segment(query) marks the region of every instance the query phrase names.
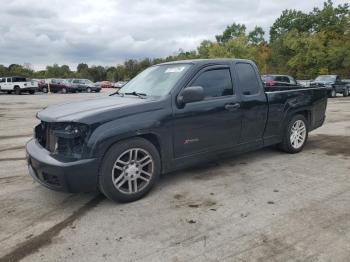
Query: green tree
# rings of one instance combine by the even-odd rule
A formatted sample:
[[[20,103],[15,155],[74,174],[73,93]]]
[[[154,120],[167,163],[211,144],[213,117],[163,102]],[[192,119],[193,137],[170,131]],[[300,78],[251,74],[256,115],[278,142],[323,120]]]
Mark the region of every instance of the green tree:
[[[257,45],[262,44],[266,42],[264,38],[265,33],[263,29],[261,27],[255,26],[254,30],[250,32],[249,31],[248,38],[249,43]]]
[[[240,37],[243,35],[245,35],[246,30],[246,26],[243,24],[232,23],[234,24],[227,26],[222,35],[216,35],[216,39],[219,44],[223,44],[229,40],[232,39]]]
[[[211,49],[214,43],[209,40],[204,40],[204,42],[203,40],[197,49],[198,56],[201,58],[209,58],[209,53],[210,47]]]
[[[78,64],[77,68],[77,72],[79,73],[86,72],[89,68],[89,66],[85,63],[81,63],[79,64]]]

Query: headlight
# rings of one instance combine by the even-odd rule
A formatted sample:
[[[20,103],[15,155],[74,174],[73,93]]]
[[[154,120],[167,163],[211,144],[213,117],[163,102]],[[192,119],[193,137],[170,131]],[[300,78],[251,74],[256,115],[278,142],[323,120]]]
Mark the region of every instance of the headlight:
[[[73,124],[66,124],[66,125],[61,127],[61,129],[55,129],[55,134],[57,137],[66,138],[75,138],[86,135],[88,131],[88,126],[81,124],[71,123]]]
[[[57,123],[54,128],[55,144],[54,149],[54,153],[68,157],[77,158],[81,157],[85,145],[89,135],[89,126],[83,124],[75,123]]]

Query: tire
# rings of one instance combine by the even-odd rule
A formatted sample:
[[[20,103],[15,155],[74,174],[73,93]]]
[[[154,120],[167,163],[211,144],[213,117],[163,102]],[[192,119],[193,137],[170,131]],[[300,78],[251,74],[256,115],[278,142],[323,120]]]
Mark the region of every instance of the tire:
[[[67,92],[67,89],[66,88],[62,88],[61,92],[64,94],[68,93]]]
[[[89,87],[85,90],[89,93],[93,92],[92,91],[90,87]]]
[[[133,138],[114,144],[107,152],[102,161],[99,174],[99,189],[109,199],[116,202],[129,202],[137,200],[146,195],[156,183],[160,175],[161,165],[159,153],[153,144],[142,138]]]
[[[35,91],[34,90],[30,90],[29,93],[30,94],[35,94]]]
[[[333,88],[331,91],[330,97],[334,98],[334,96],[335,98],[337,94],[335,89]]]
[[[45,87],[43,87],[42,90],[43,93],[48,93],[48,89]]]
[[[350,92],[350,88],[345,87],[344,91],[343,92],[343,97],[348,97]]]
[[[95,92],[98,93],[102,90],[100,89],[96,89]]]
[[[21,91],[19,87],[18,86],[14,88],[14,90],[16,95],[20,95],[21,93]]]
[[[7,91],[7,94],[12,94],[12,91]]]
[[[308,137],[308,132],[309,128],[308,123],[304,116],[302,115],[295,115],[289,120],[288,124],[284,130],[283,139],[279,147],[285,152],[293,154],[302,151],[307,141]],[[299,131],[293,131],[293,129]],[[295,136],[298,135],[298,137]],[[294,137],[293,135],[294,132]]]

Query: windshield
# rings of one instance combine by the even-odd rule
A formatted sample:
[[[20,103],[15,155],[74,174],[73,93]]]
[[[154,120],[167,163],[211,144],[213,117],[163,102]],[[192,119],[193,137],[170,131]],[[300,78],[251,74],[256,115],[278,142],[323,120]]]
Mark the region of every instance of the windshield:
[[[189,64],[174,64],[170,65],[160,65],[149,67],[123,86],[118,93],[132,93],[134,92],[147,95],[148,96],[163,96],[169,93],[176,83],[185,73],[191,65]]]
[[[321,75],[323,76],[319,76],[314,80],[317,81],[327,82],[329,81],[331,82],[335,80],[336,78],[336,76],[328,75]]]

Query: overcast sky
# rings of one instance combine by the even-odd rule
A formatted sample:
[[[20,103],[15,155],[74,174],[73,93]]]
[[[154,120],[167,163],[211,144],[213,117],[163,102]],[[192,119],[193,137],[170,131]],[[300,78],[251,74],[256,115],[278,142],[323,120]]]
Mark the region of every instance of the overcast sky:
[[[248,1],[238,0],[143,0],[86,0],[82,1],[66,0],[0,0],[0,64],[8,65],[12,63],[31,63],[34,69],[42,69],[48,64],[69,64],[74,71],[77,63],[84,62],[89,64],[114,65],[130,58],[161,57],[173,54],[180,48],[187,50],[195,49],[200,42],[205,39],[214,39],[215,35],[222,32],[228,24],[235,22],[246,24],[248,30],[257,25],[262,26],[267,32],[275,19],[280,15],[282,10],[290,8],[306,11],[310,11],[315,6],[322,7],[323,0],[252,0]],[[349,1],[337,0],[335,4],[345,3]]]

